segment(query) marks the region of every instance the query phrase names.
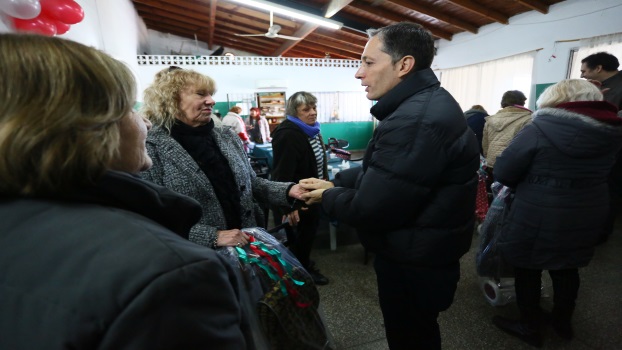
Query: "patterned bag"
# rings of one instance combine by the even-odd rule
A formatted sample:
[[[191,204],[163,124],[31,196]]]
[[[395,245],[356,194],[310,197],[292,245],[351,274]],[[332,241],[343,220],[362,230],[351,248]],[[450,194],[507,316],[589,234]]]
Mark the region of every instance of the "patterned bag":
[[[296,259],[289,256],[284,247],[273,239],[261,241],[251,234],[249,239],[251,243],[244,248],[236,247],[240,262],[252,268],[266,292],[257,302],[256,307],[257,317],[265,339],[270,349],[278,350],[293,349],[308,350],[317,349],[331,349],[328,334],[318,311],[319,301],[319,294],[312,279]],[[282,251],[286,257],[282,256]]]

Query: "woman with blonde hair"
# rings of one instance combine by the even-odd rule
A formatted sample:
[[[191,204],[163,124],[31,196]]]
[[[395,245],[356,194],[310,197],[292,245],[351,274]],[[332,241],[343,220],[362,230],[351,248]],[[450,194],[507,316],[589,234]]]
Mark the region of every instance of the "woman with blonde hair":
[[[617,108],[603,99],[603,95],[596,86],[584,80],[573,79],[562,81],[546,89],[537,101],[539,109],[534,113],[532,122],[523,129],[497,159],[493,174],[496,180],[514,189],[515,194],[498,240],[498,247],[504,260],[514,267],[516,296],[521,318],[517,322],[497,315],[492,321],[496,326],[534,346],[542,346],[543,340],[539,329],[543,319],[543,311],[540,307],[541,271],[547,269],[552,280],[554,293],[551,323],[557,334],[566,339],[572,339],[574,334],[571,323],[580,284],[578,269],[589,265],[608,213],[609,204],[607,178],[614,162],[616,154],[622,146],[622,119],[617,116]]]
[[[265,222],[257,202],[288,206],[304,192],[300,186],[291,182],[274,182],[256,176],[250,164],[248,157],[238,136],[229,128],[215,125],[211,118],[214,101],[212,97],[216,89],[215,82],[210,77],[191,70],[182,69],[166,70],[145,90],[142,112],[154,125],[147,139],[147,148],[154,164],[152,168],[142,173],[143,178],[195,199],[201,204],[203,214],[199,223],[190,230],[190,240],[198,244],[214,248],[246,245],[250,237],[240,229],[258,226],[256,222]]]
[[[135,174],[152,166],[144,144],[151,124],[132,112],[135,96],[135,83],[129,68],[104,53],[72,41],[36,35],[0,34],[0,76],[0,261],[0,349],[172,349],[195,348],[241,349],[249,347],[250,336],[245,334],[235,275],[224,261],[211,250],[199,247],[187,241],[188,232],[202,214],[196,201],[140,179]]]

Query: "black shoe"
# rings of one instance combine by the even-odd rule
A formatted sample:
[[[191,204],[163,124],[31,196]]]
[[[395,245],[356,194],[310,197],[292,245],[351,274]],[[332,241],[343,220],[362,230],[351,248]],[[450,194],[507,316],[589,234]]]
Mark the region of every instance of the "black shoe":
[[[568,340],[572,340],[574,336],[574,332],[570,320],[564,321],[560,320],[558,316],[557,319],[553,314],[549,313],[543,313],[543,321],[551,326],[557,335],[564,339]]]
[[[517,337],[527,343],[535,347],[541,348],[543,344],[543,340],[539,330],[529,325],[525,322],[521,321],[511,320],[501,316],[494,316],[492,320],[493,324],[505,332],[509,334]]]
[[[308,272],[311,277],[316,285],[327,285],[329,282],[328,278],[323,275],[319,272],[319,270],[314,267],[312,267],[307,269]]]

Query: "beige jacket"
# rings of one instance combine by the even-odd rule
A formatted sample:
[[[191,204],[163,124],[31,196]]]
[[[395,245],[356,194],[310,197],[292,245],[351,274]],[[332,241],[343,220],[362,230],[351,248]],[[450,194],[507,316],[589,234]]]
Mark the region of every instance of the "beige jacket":
[[[511,105],[500,110],[494,115],[486,117],[486,121],[483,132],[482,147],[484,156],[486,157],[488,167],[494,167],[497,156],[500,155],[517,133],[527,124],[531,121],[531,111],[525,108],[515,107]]]

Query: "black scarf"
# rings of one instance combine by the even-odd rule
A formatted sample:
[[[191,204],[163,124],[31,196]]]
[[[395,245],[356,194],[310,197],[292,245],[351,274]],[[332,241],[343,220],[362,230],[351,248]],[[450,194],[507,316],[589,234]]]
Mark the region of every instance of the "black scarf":
[[[224,213],[227,225],[227,229],[237,229],[241,228],[241,205],[240,200],[241,194],[238,188],[233,172],[230,167],[228,161],[221,152],[212,133],[214,126],[213,120],[206,125],[196,127],[192,127],[180,122],[176,122],[171,129],[171,135],[190,155],[194,159],[210,181]]]

